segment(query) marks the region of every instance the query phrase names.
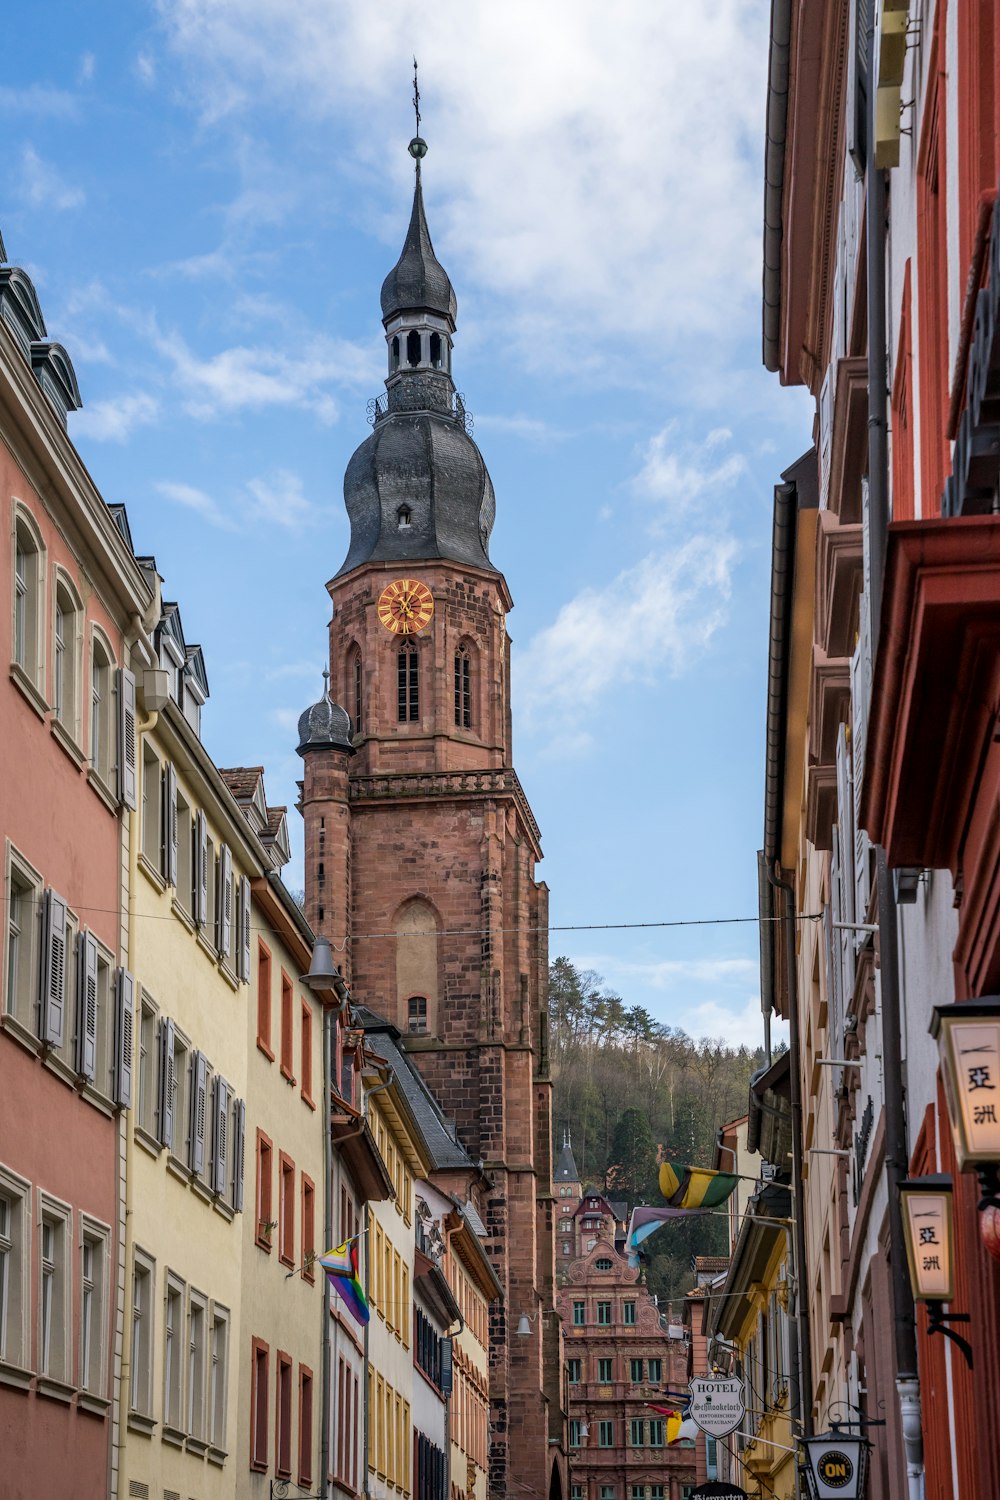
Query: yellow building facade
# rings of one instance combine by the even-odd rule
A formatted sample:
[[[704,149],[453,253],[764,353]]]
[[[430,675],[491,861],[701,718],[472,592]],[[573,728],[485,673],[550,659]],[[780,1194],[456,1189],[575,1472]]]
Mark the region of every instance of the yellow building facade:
[[[237,1489],[238,1361],[243,1342],[241,1321],[247,1074],[246,1014],[250,991],[251,882],[266,869],[269,856],[244,819],[198,737],[199,713],[208,690],[199,650],[185,647],[177,608],[167,607],[153,638],[160,666],[149,678],[144,710],[138,714],[138,807],[130,826],[129,968],[134,977],[134,1086],[125,1139],[126,1281],[120,1399],[126,1416],[120,1465],[123,1492],[196,1495],[202,1500],[232,1495]]]

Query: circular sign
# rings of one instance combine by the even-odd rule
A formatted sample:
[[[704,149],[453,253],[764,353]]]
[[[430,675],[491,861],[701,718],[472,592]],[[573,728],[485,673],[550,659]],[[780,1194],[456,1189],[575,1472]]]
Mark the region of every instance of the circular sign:
[[[831,1489],[842,1489],[850,1484],[854,1476],[854,1465],[852,1460],[847,1454],[837,1450],[829,1450],[820,1459],[817,1468],[819,1478]]]

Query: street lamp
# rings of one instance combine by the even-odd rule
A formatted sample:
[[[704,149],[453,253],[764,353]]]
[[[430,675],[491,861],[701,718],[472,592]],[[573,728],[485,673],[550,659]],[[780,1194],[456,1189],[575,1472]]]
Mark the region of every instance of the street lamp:
[[[830,1432],[801,1439],[805,1454],[804,1470],[811,1500],[863,1500],[867,1474],[869,1443],[864,1437],[849,1435],[833,1422]]]
[[[969,1314],[944,1312],[943,1305],[954,1297],[954,1236],[952,1179],[948,1174],[931,1174],[921,1178],[906,1180],[899,1184],[903,1230],[913,1298],[928,1305],[928,1333],[943,1333],[961,1348],[970,1368],[972,1364],[972,1352],[969,1343],[945,1325],[949,1322],[970,1322]]]

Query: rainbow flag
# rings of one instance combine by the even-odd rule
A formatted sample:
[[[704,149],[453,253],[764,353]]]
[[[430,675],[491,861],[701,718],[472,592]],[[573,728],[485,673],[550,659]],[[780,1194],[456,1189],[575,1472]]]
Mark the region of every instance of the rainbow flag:
[[[354,1237],[317,1258],[335,1289],[354,1317],[363,1326],[369,1322],[370,1312],[359,1274],[358,1237]]]

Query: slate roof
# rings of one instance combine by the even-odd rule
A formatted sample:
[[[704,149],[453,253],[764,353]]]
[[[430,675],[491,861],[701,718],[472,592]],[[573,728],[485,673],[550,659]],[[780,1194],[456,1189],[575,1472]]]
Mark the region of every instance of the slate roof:
[[[424,309],[444,314],[454,326],[457,310],[457,300],[450,279],[434,253],[423,204],[420,170],[418,164],[411,216],[403,248],[397,263],[386,277],[381,290],[381,308],[384,322],[400,311]]]
[[[579,1182],[580,1180],[571,1146],[568,1140],[563,1145],[555,1170],[554,1179],[558,1182]]]
[[[375,1039],[376,1050],[390,1065],[405,1096],[432,1158],[434,1169],[460,1169],[475,1170],[475,1165],[457,1138],[454,1125],[445,1116],[410,1058],[397,1044],[401,1034],[395,1026],[367,1007],[355,1006],[352,1011],[368,1038]]]
[[[351,719],[344,708],[332,701],[324,690],[323,697],[304,711],[298,721],[299,744],[296,752],[301,755],[312,749],[327,748],[337,748],[353,754]]]

